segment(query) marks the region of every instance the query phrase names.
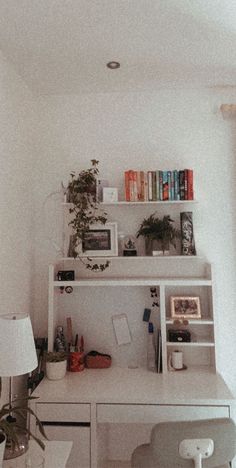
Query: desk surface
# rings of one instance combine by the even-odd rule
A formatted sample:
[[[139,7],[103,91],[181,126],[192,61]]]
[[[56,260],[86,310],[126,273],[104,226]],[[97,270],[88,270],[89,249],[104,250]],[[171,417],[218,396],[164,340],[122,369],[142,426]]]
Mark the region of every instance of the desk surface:
[[[42,451],[38,445],[35,441],[31,440],[28,451],[26,454],[11,460],[4,461],[3,468],[25,468],[25,458],[27,454],[31,454],[33,460],[33,456],[36,457],[38,453],[42,454],[45,459],[45,468],[65,468],[72,446],[72,442],[59,441],[55,441],[45,442],[45,451]]]
[[[212,371],[201,369],[176,372],[169,373],[165,375],[154,373],[142,368],[134,369],[116,367],[112,367],[108,369],[86,369],[82,372],[76,373],[70,373],[69,371],[64,379],[57,381],[51,381],[46,378],[40,383],[39,387],[35,390],[34,395],[40,397],[39,402],[46,402],[50,403],[57,402],[90,403],[121,403],[152,404],[182,404],[195,405],[199,404],[214,405],[226,405],[233,404],[234,398],[220,375],[216,374]]]

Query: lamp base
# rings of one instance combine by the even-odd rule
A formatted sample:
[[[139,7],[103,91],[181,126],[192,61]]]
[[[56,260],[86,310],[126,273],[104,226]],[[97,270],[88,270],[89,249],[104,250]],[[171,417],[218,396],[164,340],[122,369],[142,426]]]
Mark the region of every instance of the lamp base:
[[[18,444],[16,445],[12,444],[12,441],[7,441],[4,453],[4,460],[7,460],[16,458],[24,454],[28,449],[28,436],[25,434],[20,432],[17,434]]]

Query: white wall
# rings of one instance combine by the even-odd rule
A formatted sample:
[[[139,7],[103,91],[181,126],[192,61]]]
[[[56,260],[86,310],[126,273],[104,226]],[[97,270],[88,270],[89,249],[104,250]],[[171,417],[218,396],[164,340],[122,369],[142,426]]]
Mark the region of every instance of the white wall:
[[[34,155],[33,142],[33,136],[35,117],[33,106],[34,102],[31,94],[26,86],[2,55],[0,54],[0,184],[0,258],[1,271],[0,292],[0,314],[13,313],[31,313],[32,285],[31,265],[32,261],[32,236],[31,232],[32,224],[32,167]],[[4,380],[3,393],[3,399],[7,390]]]
[[[36,194],[35,215],[36,238],[35,247],[35,287],[34,302],[35,324],[38,333],[45,333],[47,325],[47,286],[48,264],[55,260],[56,252],[50,239],[61,245],[61,232],[60,196],[55,194],[60,188],[61,180],[67,181],[71,170],[78,170],[89,167],[90,159],[95,158],[100,161],[100,175],[121,188],[123,180],[123,171],[128,168],[145,169],[160,169],[192,167],[194,169],[196,198],[200,202],[194,209],[194,220],[195,234],[198,253],[215,265],[216,287],[217,352],[221,371],[231,388],[236,392],[236,369],[234,364],[236,352],[235,332],[236,328],[235,257],[236,228],[235,209],[235,151],[236,147],[234,122],[223,121],[221,114],[217,110],[222,102],[234,102],[236,91],[231,90],[228,94],[222,90],[162,90],[154,93],[121,93],[42,98],[38,100],[40,121],[39,136],[34,185]]]

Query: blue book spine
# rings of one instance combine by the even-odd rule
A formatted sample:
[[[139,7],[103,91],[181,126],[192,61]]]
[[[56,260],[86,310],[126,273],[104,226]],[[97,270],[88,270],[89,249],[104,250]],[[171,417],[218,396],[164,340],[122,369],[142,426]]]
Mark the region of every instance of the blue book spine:
[[[169,200],[173,199],[171,197],[171,171],[167,171],[167,175],[168,187],[168,200]]]
[[[177,170],[172,171],[174,172],[174,200],[179,200],[179,175]]]

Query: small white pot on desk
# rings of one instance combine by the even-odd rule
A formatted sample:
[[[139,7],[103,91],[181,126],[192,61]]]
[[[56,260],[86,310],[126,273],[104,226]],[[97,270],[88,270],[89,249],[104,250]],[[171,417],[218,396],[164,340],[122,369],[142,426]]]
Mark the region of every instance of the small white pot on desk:
[[[65,353],[53,352],[48,352],[46,355],[46,375],[48,379],[53,380],[60,380],[64,378],[66,374],[67,366],[67,357]]]

